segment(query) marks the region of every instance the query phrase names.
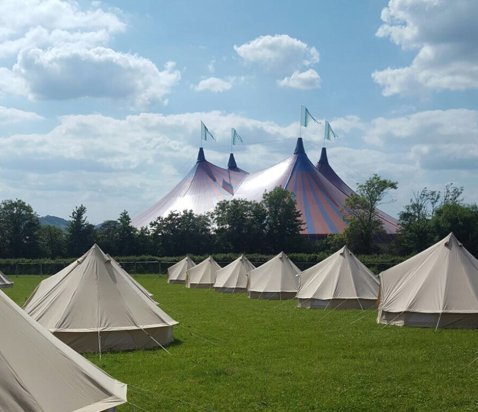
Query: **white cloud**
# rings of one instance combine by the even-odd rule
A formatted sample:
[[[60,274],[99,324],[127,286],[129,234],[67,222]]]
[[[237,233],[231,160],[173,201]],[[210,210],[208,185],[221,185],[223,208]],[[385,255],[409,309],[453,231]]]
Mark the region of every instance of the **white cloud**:
[[[36,113],[24,111],[18,109],[5,107],[0,105],[0,124],[7,124],[27,122],[34,121],[42,120],[44,118]]]
[[[234,49],[242,59],[250,63],[258,63],[263,65],[267,68],[277,70],[284,68],[288,71],[297,67],[308,66],[319,62],[319,54],[315,47],[310,47],[305,43],[297,39],[291,37],[285,34],[280,35],[270,35],[260,36],[253,40],[240,46],[234,45]]]
[[[197,91],[208,91],[217,93],[226,91],[232,89],[232,82],[215,77],[211,77],[206,79],[201,80],[194,88]]]
[[[382,19],[384,23],[375,34],[379,37],[388,37],[396,44],[406,50],[416,50],[417,54],[409,66],[397,68],[387,68],[373,73],[372,77],[383,89],[383,94],[387,96],[395,94],[413,94],[428,90],[462,90],[478,87],[478,55],[476,47],[476,38],[478,38],[478,2],[471,0],[457,0],[453,1],[439,0],[390,0],[388,7],[382,10]]]
[[[93,7],[85,11],[81,10],[77,1],[50,0],[3,0],[0,5],[0,56],[7,54],[15,54],[24,48],[41,47],[47,48],[52,45],[65,44],[84,44],[95,45],[102,44],[115,34],[126,30],[126,25],[117,14],[118,12],[105,11],[100,8]]]
[[[143,113],[118,119],[101,115],[74,115],[60,118],[58,125],[46,133],[6,135],[0,139],[0,188],[3,198],[20,198],[31,204],[38,213],[67,216],[76,205],[84,202],[93,223],[116,218],[124,208],[134,215],[146,209],[170,190],[181,180],[194,164],[198,150],[201,119],[205,122],[218,141],[205,143],[206,159],[220,166],[226,166],[230,147],[230,128],[235,126],[245,143],[234,148],[238,166],[251,172],[271,166],[294,152],[298,123],[281,125],[271,121],[261,121],[236,114],[215,111],[165,115],[154,113]],[[364,181],[374,173],[399,182],[399,189],[393,196],[397,201],[387,206],[386,211],[395,215],[415,191],[425,187],[441,189],[448,181],[465,187],[465,201],[478,203],[478,192],[475,188],[478,163],[478,153],[475,142],[478,135],[478,111],[460,109],[423,112],[408,116],[365,120],[353,115],[330,120],[334,129],[341,138],[328,142],[329,162],[339,175],[351,186]],[[310,159],[314,164],[318,160],[322,143],[322,129],[310,127],[304,130],[305,146]],[[370,144],[364,148],[361,143],[364,138]]]
[[[14,73],[10,70],[4,67],[0,67],[0,96],[5,95],[21,95],[25,96],[28,92],[28,87],[24,79],[20,76]]]
[[[41,99],[52,99],[59,100],[83,97],[108,97],[119,99],[131,100],[140,106],[152,101],[161,100],[181,78],[180,72],[175,69],[174,63],[167,63],[161,72],[151,61],[134,55],[119,53],[107,48],[98,47],[90,49],[65,49],[53,48],[48,50],[34,49],[22,52],[13,70],[15,74],[27,80],[30,97]]]
[[[0,93],[4,95],[22,95],[34,99],[49,99],[58,100],[94,97],[117,99],[140,106],[159,101],[167,105],[167,96],[181,79],[181,72],[175,68],[174,62],[167,62],[161,70],[150,60],[136,55],[115,51],[107,45],[115,35],[126,30],[126,25],[122,19],[121,12],[116,9],[105,10],[99,2],[81,6],[77,1],[49,0],[31,0],[9,1],[0,2],[0,59],[17,61],[10,67],[0,60]]]
[[[291,37],[285,34],[279,35],[270,35],[260,36],[253,40],[238,46],[234,44],[234,49],[241,58],[247,63],[257,64],[269,71],[283,77],[276,82],[281,86],[299,89],[314,89],[320,87],[320,76],[311,66],[319,62],[319,53],[315,47],[311,47],[300,40]]]
[[[476,142],[478,135],[478,112],[474,110],[462,109],[451,109],[447,110],[436,110],[419,112],[406,116],[391,118],[377,118],[371,121],[364,135],[364,139],[368,143],[386,147],[390,145],[402,145],[408,149],[411,145],[427,143],[425,144],[435,147],[452,143],[467,144],[471,144]]]
[[[318,73],[314,69],[310,69],[304,72],[294,71],[290,77],[286,77],[278,81],[278,84],[283,87],[287,87],[297,89],[301,89],[303,90],[320,88],[321,79]]]

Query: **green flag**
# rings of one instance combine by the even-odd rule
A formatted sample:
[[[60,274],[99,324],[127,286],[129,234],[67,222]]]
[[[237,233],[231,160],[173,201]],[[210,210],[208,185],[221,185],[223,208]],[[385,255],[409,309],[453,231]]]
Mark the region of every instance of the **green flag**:
[[[207,141],[208,136],[213,140],[215,141],[215,138],[202,121],[201,122],[201,140]]]
[[[301,108],[301,116],[300,123],[302,127],[307,127],[310,121],[311,120],[318,124],[321,123],[315,119],[311,114],[306,107],[302,105]]]
[[[237,132],[235,128],[231,128],[231,132],[232,144],[235,145],[238,143],[243,143],[243,139],[242,138]]]
[[[337,138],[337,136],[331,127],[329,122],[327,121],[325,121],[324,136],[324,140],[331,140],[331,137],[336,138]]]

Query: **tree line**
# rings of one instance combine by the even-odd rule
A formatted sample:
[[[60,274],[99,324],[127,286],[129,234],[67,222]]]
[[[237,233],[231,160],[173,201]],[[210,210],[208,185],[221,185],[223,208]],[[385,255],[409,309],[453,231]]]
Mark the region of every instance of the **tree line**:
[[[138,229],[132,226],[130,217],[127,211],[123,211],[117,220],[109,220],[96,227],[87,221],[87,208],[83,205],[74,207],[65,230],[52,225],[41,225],[39,217],[30,205],[21,200],[5,200],[0,203],[0,258],[47,258],[76,257],[84,253],[95,242],[106,252],[114,256],[154,255],[159,256],[179,256],[189,253],[198,255],[216,252],[273,253],[277,250],[300,251],[302,242],[300,234],[302,222],[293,197],[287,190],[277,188],[272,191],[264,194],[262,201],[258,202],[242,200],[221,201],[213,212],[203,215],[196,215],[190,210],[179,212],[172,212],[165,217],[159,217],[148,226]]]
[[[116,220],[109,220],[96,227],[87,221],[87,208],[83,205],[75,207],[70,216],[66,230],[50,225],[41,225],[39,218],[30,205],[21,200],[5,200],[0,203],[0,258],[56,258],[81,256],[93,243],[98,243],[104,251],[114,256],[135,256],[144,255],[165,256],[200,255],[214,253],[253,253],[272,254],[280,252],[333,253],[345,244],[356,254],[369,254],[384,253],[404,256],[419,252],[453,231],[472,254],[478,255],[478,206],[464,204],[462,197],[463,189],[448,184],[442,192],[425,188],[415,194],[399,215],[399,229],[397,235],[392,237],[386,235],[377,211],[389,192],[397,188],[397,183],[374,175],[365,182],[358,185],[356,192],[347,199],[343,211],[348,224],[344,233],[320,238],[299,235],[303,225],[300,213],[296,210],[294,195],[281,187],[265,194],[260,202],[237,199],[219,202],[213,212],[198,216],[190,210],[172,212],[165,217],[159,217],[148,226],[138,229],[132,226],[130,215],[124,210]]]

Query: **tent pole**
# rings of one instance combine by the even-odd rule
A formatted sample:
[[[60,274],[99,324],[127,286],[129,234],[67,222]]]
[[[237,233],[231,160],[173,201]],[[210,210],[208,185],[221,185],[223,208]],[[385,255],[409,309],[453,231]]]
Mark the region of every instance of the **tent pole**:
[[[98,345],[99,353],[99,357],[100,361],[102,359],[102,355],[101,340],[100,330],[98,328]]]

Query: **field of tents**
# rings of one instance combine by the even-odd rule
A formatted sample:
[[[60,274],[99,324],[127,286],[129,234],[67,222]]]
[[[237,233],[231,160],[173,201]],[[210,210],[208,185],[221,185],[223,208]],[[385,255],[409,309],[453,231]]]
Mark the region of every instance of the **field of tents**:
[[[403,410],[476,410],[478,406],[478,335],[475,329],[402,328],[376,324],[377,310],[298,309],[296,300],[265,300],[249,299],[245,293],[231,294],[217,292],[213,289],[189,288],[179,284],[168,284],[166,276],[145,275],[134,278],[151,293],[166,313],[179,322],[174,328],[175,342],[166,349],[141,350],[113,353],[89,354],[85,356],[116,379],[128,385],[128,404],[119,407],[119,411],[164,410]],[[10,276],[15,286],[4,291],[19,304],[23,304],[42,278],[37,276]]]

